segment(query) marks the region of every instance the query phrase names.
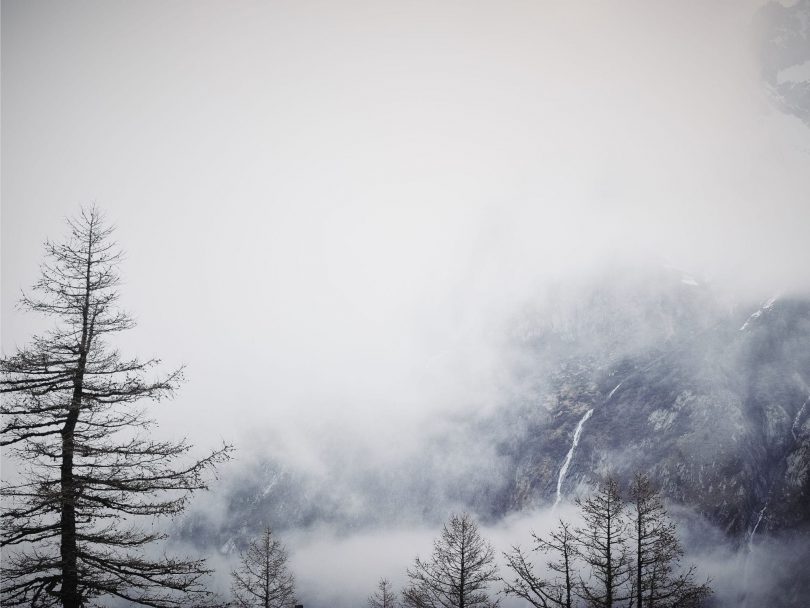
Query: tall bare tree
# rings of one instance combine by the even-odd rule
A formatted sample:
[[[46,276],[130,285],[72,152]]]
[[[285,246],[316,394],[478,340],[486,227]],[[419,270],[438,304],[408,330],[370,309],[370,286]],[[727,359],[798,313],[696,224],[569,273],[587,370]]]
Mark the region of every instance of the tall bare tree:
[[[288,558],[286,550],[280,541],[274,537],[271,528],[266,526],[260,537],[250,542],[247,548],[240,556],[240,567],[232,571],[232,592],[234,599],[233,605],[243,608],[290,608],[296,604],[294,577],[287,567]]]
[[[694,582],[695,566],[681,568],[680,562],[684,552],[677,536],[675,523],[668,516],[660,496],[646,475],[639,473],[634,476],[629,493],[629,515],[632,541],[634,545],[635,556],[634,571],[637,608],[659,608],[699,606],[711,592],[708,582],[699,585]]]
[[[367,600],[368,608],[397,608],[397,601],[396,596],[393,591],[392,585],[389,579],[385,578],[381,578],[378,583],[377,589]]]
[[[140,399],[158,400],[172,395],[182,378],[181,368],[157,379],[151,376],[158,361],[123,358],[109,343],[110,336],[133,327],[135,322],[118,307],[119,264],[122,256],[100,212],[95,207],[83,210],[76,219],[68,220],[69,236],[63,243],[46,242],[46,259],[31,295],[23,295],[21,307],[54,318],[55,326],[10,357],[0,360],[3,423],[2,446],[20,462],[17,478],[4,487],[2,590],[3,605],[62,606],[69,608],[97,605],[98,598],[117,597],[147,606],[168,607],[193,604],[207,597],[201,579],[208,572],[200,559],[147,556],[148,545],[165,537],[162,533],[137,527],[136,516],[174,516],[183,510],[191,492],[206,488],[206,473],[229,455],[227,445],[198,460],[189,457],[189,443],[155,440],[147,433],[153,423],[136,404]]]
[[[589,580],[581,579],[578,587],[581,597],[593,608],[612,608],[632,603],[633,593],[632,571],[630,563],[630,551],[628,545],[626,507],[615,478],[607,477],[600,484],[597,490],[587,498],[577,500],[583,520],[583,525],[577,532],[581,559],[589,569],[590,575]]]
[[[454,513],[443,527],[441,535],[434,543],[433,555],[429,561],[424,561],[417,557],[412,568],[408,569],[409,584],[403,593],[403,603],[412,608],[490,608],[497,605],[497,601],[491,600],[487,592],[490,584],[498,580],[493,548],[479,533],[477,524],[468,513],[458,515]]]
[[[574,594],[577,583],[575,561],[577,554],[576,538],[571,527],[567,522],[560,520],[559,526],[545,538],[532,534],[535,544],[534,550],[547,555],[556,555],[557,559],[548,560],[546,566],[554,578],[546,578],[538,573],[524,551],[515,546],[511,553],[504,554],[508,568],[514,573],[515,578],[511,580],[503,579],[505,595],[513,595],[529,602],[537,608],[573,608],[575,599]]]

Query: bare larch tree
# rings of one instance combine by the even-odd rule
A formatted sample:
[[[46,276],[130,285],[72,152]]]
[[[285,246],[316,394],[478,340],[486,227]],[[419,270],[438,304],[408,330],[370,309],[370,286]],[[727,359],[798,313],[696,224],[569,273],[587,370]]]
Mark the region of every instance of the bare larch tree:
[[[627,521],[625,515],[625,504],[620,492],[618,482],[613,477],[606,477],[593,494],[585,499],[576,501],[583,518],[583,526],[577,532],[580,557],[589,569],[590,576],[588,580],[581,579],[578,586],[578,592],[588,605],[597,608],[612,608],[632,603],[633,595],[632,569],[630,563],[630,553],[627,544]]]
[[[69,222],[69,237],[62,243],[46,242],[46,259],[31,295],[23,295],[21,307],[54,318],[54,328],[0,362],[2,401],[2,444],[19,465],[14,479],[4,486],[1,545],[4,547],[2,605],[61,606],[72,608],[95,605],[112,596],[147,606],[165,607],[194,605],[208,597],[201,581],[207,571],[201,559],[147,556],[149,545],[165,537],[153,527],[146,531],[137,526],[137,516],[175,516],[183,510],[191,492],[206,488],[206,473],[229,455],[227,445],[199,459],[191,458],[189,443],[156,440],[148,437],[153,421],[145,416],[137,400],[170,397],[182,378],[182,369],[149,380],[158,361],[123,358],[108,342],[111,335],[134,327],[132,318],[118,308],[118,267],[122,257],[100,212],[93,206]]]
[[[571,527],[567,522],[560,520],[558,527],[549,533],[547,539],[533,533],[534,550],[547,555],[556,555],[557,559],[549,560],[545,565],[553,578],[547,578],[538,573],[524,551],[515,545],[511,553],[504,554],[507,566],[515,576],[512,580],[503,579],[504,586],[503,591],[506,596],[513,595],[529,602],[537,608],[573,608],[574,593],[577,580],[575,562],[577,554],[576,538]]]
[[[396,608],[397,604],[396,596],[393,590],[390,580],[386,578],[381,578],[378,583],[376,591],[368,598],[367,602],[368,608]]]
[[[588,607],[663,608],[698,608],[712,592],[708,580],[703,585],[694,584],[696,566],[681,567],[683,550],[676,534],[676,527],[666,512],[661,497],[645,474],[635,474],[625,501],[614,478],[607,477],[590,497],[577,501],[584,524],[582,528],[574,530],[564,521],[544,539],[534,534],[535,550],[557,558],[546,562],[546,571],[538,573],[525,552],[518,547],[504,555],[508,567],[515,576],[512,580],[503,579],[503,594],[520,597],[538,608],[573,608],[584,603],[577,601],[577,595]]]
[[[635,577],[636,608],[654,608],[699,606],[711,592],[709,581],[699,586],[694,581],[695,565],[684,569],[680,566],[683,550],[677,536],[675,523],[668,516],[660,496],[646,475],[638,473],[634,477],[629,492],[629,514],[632,541],[634,545],[635,555],[634,573]]]
[[[469,514],[453,514],[443,528],[441,535],[435,542],[432,557],[428,562],[417,557],[412,568],[408,569],[409,584],[403,592],[403,603],[413,608],[489,608],[497,605],[497,601],[492,601],[487,592],[489,585],[498,580],[493,548],[479,533],[477,524]]]
[[[260,537],[250,542],[247,548],[240,556],[240,566],[231,572],[232,584],[233,605],[243,608],[291,608],[296,604],[294,575],[288,569],[288,556],[285,548],[279,540],[275,538],[270,527],[265,527]]]

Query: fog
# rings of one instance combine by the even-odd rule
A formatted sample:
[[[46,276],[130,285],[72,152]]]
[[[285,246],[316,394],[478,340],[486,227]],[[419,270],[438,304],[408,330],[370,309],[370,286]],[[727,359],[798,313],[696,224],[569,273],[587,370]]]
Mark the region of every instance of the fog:
[[[575,303],[588,286],[668,268],[712,287],[720,302],[752,311],[773,294],[810,293],[807,229],[810,224],[810,130],[798,113],[784,112],[765,81],[756,14],[765,1],[591,2],[92,2],[72,3],[6,0],[2,6],[2,351],[6,356],[48,323],[14,308],[20,291],[34,283],[45,237],[58,240],[80,205],[95,202],[118,227],[116,237],[126,252],[121,301],[140,324],[118,341],[123,351],[162,358],[166,369],[186,364],[186,382],[175,399],[154,408],[162,434],[185,435],[202,450],[223,440],[238,446],[236,460],[224,469],[223,480],[265,457],[312,480],[365,468],[433,466],[433,482],[500,475],[493,439],[476,446],[475,425],[528,390],[514,339],[528,310],[534,319]],[[318,605],[341,580],[347,597],[367,596],[378,576],[399,577],[416,551],[427,551],[438,520],[461,494],[436,497],[427,512],[339,538],[334,528],[290,530],[299,581]],[[530,513],[486,529],[500,543],[545,515]],[[444,438],[460,418],[467,425],[456,446]],[[356,557],[322,578],[326,565],[348,553]],[[349,480],[344,505],[363,500]],[[220,495],[204,499],[213,517]]]
[[[24,342],[35,322],[12,309],[19,290],[34,281],[43,238],[59,238],[62,217],[74,214],[79,204],[95,201],[106,210],[126,251],[124,303],[140,320],[140,329],[125,338],[136,352],[188,365],[188,385],[166,416],[167,425],[180,426],[193,414],[196,432],[232,437],[259,422],[345,420],[365,427],[383,417],[392,425],[445,404],[489,403],[497,390],[499,325],[550,279],[613,271],[607,260],[655,259],[765,297],[774,289],[807,289],[805,227],[809,221],[806,126],[771,106],[761,80],[751,31],[756,2],[602,3],[408,3],[274,3],[81,3],[5,2],[3,9],[3,348]]]
[[[299,600],[306,605],[346,607],[361,604],[373,593],[380,578],[389,578],[396,594],[408,583],[407,572],[416,557],[429,558],[442,526],[395,526],[373,527],[342,533],[327,525],[289,532],[281,536],[290,554],[290,569],[295,572]],[[682,567],[696,566],[696,582],[702,583],[709,579],[713,591],[711,605],[722,606],[760,605],[775,599],[787,605],[802,599],[791,594],[795,574],[801,571],[808,555],[807,544],[800,539],[764,538],[742,546],[735,546],[727,541],[723,532],[693,512],[672,504],[669,511],[678,525],[686,553]],[[545,563],[558,557],[533,551],[532,533],[545,537],[563,520],[575,526],[583,524],[575,505],[568,501],[555,508],[532,509],[506,517],[496,523],[480,526],[480,534],[494,547],[499,576],[511,581],[515,576],[507,567],[503,554],[518,546],[526,551],[538,574],[550,575]],[[216,571],[211,580],[211,588],[227,597],[230,583],[228,572],[238,566],[238,553],[213,552],[209,558]],[[523,600],[499,593],[501,585],[493,584],[490,591],[506,607],[527,605]],[[580,573],[587,581],[588,571],[582,568]],[[174,549],[183,549],[183,544],[174,544]]]
[[[290,566],[297,575],[296,584],[301,591],[299,599],[307,604],[316,605],[345,606],[361,604],[373,592],[380,577],[389,578],[397,594],[407,583],[406,570],[411,567],[417,555],[424,560],[429,558],[441,528],[421,525],[363,529],[349,533],[337,533],[331,527],[316,527],[312,529],[295,531],[284,536],[285,543],[291,555]],[[561,518],[570,522],[578,522],[576,511],[569,505],[562,505],[554,510],[533,510],[506,518],[493,525],[480,527],[480,533],[494,548],[497,565],[504,565],[503,552],[510,552],[515,545],[528,550],[532,547],[531,533],[546,534],[556,526]],[[214,580],[221,593],[226,594],[230,583],[226,573],[238,564],[237,555],[224,556],[220,554],[213,556],[218,572]],[[544,570],[544,561],[541,555],[534,560],[539,572]],[[505,605],[518,605],[514,599],[505,598]]]

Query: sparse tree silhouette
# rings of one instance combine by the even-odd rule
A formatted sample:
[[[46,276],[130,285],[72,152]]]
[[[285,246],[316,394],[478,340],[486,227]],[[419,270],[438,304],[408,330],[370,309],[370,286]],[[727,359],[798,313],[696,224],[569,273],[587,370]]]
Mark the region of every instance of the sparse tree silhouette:
[[[512,552],[504,555],[508,566],[516,577],[510,581],[504,579],[504,594],[516,596],[528,601],[537,608],[550,608],[554,607],[573,608],[575,599],[574,594],[576,582],[575,558],[577,554],[576,539],[569,524],[561,520],[559,526],[549,534],[547,540],[535,534],[532,534],[535,544],[534,550],[547,555],[553,554],[559,558],[547,562],[546,567],[554,573],[554,578],[547,579],[538,574],[524,552],[518,547],[514,547]]]
[[[579,578],[578,593],[593,608],[612,608],[632,601],[633,595],[632,572],[628,544],[628,526],[625,514],[625,504],[620,493],[618,482],[612,477],[608,477],[600,483],[595,493],[585,499],[577,499],[576,503],[579,507],[584,521],[583,527],[577,530],[580,557],[587,567],[590,574],[589,579]]]
[[[368,599],[367,603],[369,608],[396,608],[397,605],[396,596],[393,590],[390,580],[386,578],[381,578],[378,583],[377,590]]]
[[[653,487],[647,476],[636,473],[625,502],[615,479],[608,477],[589,498],[577,500],[584,523],[583,527],[573,530],[565,520],[545,539],[533,534],[534,550],[557,557],[546,563],[547,573],[538,573],[524,551],[517,547],[503,557],[516,578],[504,581],[503,593],[525,599],[537,608],[573,608],[580,605],[603,607],[650,608],[698,608],[712,592],[708,580],[702,585],[695,584],[695,566],[681,568],[683,550],[677,537],[676,527],[667,514],[660,495]]]
[[[680,566],[683,550],[677,537],[675,524],[668,517],[659,493],[654,489],[647,475],[636,473],[629,491],[629,512],[635,555],[634,573],[635,577],[636,608],[659,608],[699,606],[711,592],[708,582],[699,586],[694,583],[695,565],[682,570]]]
[[[279,540],[274,536],[270,527],[265,527],[260,537],[250,542],[247,548],[240,556],[240,566],[231,572],[232,580],[231,590],[234,598],[233,605],[242,608],[289,608],[295,606],[295,583],[293,574],[288,569],[288,556],[285,548]]]
[[[23,295],[21,307],[55,319],[53,330],[33,338],[31,345],[0,361],[3,424],[1,445],[20,462],[18,478],[4,487],[2,590],[3,606],[63,606],[67,608],[96,605],[96,598],[115,597],[154,607],[189,606],[208,597],[200,580],[207,571],[202,560],[146,556],[146,546],[165,537],[153,528],[142,531],[133,520],[134,516],[173,516],[183,511],[191,491],[206,488],[205,473],[228,456],[227,445],[199,460],[188,459],[189,443],[153,440],[148,432],[153,423],[135,403],[139,400],[170,397],[181,380],[181,369],[160,378],[151,376],[157,360],[124,359],[108,342],[109,335],[134,327],[133,319],[118,308],[118,266],[122,256],[98,210],[91,207],[69,222],[69,237],[62,243],[46,242],[46,258],[32,295]]]
[[[443,528],[441,535],[435,542],[432,557],[428,562],[416,557],[413,567],[408,570],[409,584],[403,592],[403,603],[412,608],[489,608],[497,605],[497,601],[491,600],[487,592],[489,584],[498,580],[493,550],[490,544],[480,536],[477,525],[469,514],[453,514]]]

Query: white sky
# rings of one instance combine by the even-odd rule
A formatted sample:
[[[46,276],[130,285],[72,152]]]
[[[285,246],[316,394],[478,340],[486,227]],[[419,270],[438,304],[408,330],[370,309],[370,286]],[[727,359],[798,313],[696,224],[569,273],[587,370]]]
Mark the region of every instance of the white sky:
[[[80,2],[2,2],[2,344],[5,354],[26,341],[38,322],[13,310],[20,289],[35,281],[43,238],[63,235],[62,217],[75,213],[80,203],[96,201],[119,226],[118,238],[127,252],[123,301],[141,322],[124,344],[142,356],[159,355],[169,364],[188,363],[188,383],[162,421],[170,430],[185,426],[190,436],[236,440],[249,428],[261,444],[264,426],[307,428],[338,423],[371,430],[381,443],[401,440],[402,426],[439,405],[486,405],[502,374],[497,349],[499,324],[549,279],[591,271],[613,257],[661,259],[753,294],[810,287],[808,130],[800,121],[775,112],[761,86],[748,30],[757,1],[675,2]]]

